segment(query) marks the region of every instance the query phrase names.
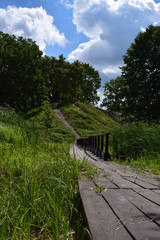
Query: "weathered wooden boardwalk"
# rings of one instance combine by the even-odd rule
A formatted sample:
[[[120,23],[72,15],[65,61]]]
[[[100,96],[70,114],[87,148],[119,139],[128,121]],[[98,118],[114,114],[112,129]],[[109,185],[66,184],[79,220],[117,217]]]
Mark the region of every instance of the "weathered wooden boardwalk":
[[[99,169],[100,173],[94,180],[79,180],[79,189],[88,226],[92,236],[93,240],[160,240],[160,177],[134,170],[129,167],[111,162],[105,162],[88,152],[83,152],[85,151],[74,144],[72,144],[70,150],[71,155],[75,155],[77,159],[81,160],[85,158]],[[58,118],[75,133],[76,140],[79,136],[66,120],[60,110],[54,110]]]
[[[75,154],[77,159],[81,159],[85,158],[100,169],[100,175],[94,179],[89,181],[79,180],[79,188],[82,201],[86,218],[93,240],[128,240],[132,239],[137,240],[160,240],[160,178],[150,174],[134,170],[129,167],[110,162],[104,162],[94,156],[89,156],[81,149],[74,144],[71,148],[71,154]]]

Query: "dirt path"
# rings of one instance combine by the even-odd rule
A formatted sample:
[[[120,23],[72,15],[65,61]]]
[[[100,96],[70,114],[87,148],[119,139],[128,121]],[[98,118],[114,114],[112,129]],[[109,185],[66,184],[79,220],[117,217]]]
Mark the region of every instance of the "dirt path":
[[[72,131],[75,135],[75,140],[77,140],[80,136],[79,135],[74,129],[68,122],[65,118],[60,110],[61,109],[54,109],[54,111],[56,115],[63,124],[65,124],[68,128],[72,130]]]

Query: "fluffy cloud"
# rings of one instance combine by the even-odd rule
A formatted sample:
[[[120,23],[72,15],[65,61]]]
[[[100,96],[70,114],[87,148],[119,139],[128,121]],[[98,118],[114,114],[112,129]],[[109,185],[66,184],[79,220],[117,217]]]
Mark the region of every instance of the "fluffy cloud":
[[[88,42],[83,43],[78,46],[78,48],[71,52],[69,56],[69,60],[72,61],[78,59],[81,61],[89,62],[93,66],[99,70],[103,79],[108,80],[115,77],[120,74],[119,66],[123,65],[123,56],[126,52],[127,49],[134,40],[136,36],[141,30],[144,31],[145,27],[151,24],[158,25],[160,24],[160,4],[154,2],[154,0],[116,0],[118,1],[110,0],[74,0],[73,13],[74,18],[73,21],[77,28],[77,31],[85,34],[89,38]]]
[[[6,9],[0,9],[0,30],[7,33],[16,35],[17,36],[22,36],[26,38],[31,38],[36,41],[42,51],[44,51],[46,47],[47,44],[52,45],[59,44],[57,45],[64,46],[66,42],[66,40],[64,34],[59,32],[59,31],[53,23],[54,20],[52,16],[48,15],[47,14],[45,10],[41,7],[37,8],[19,8],[11,6],[10,6]]]
[[[61,0],[61,4],[63,5],[68,9],[73,8],[73,1],[69,0]]]

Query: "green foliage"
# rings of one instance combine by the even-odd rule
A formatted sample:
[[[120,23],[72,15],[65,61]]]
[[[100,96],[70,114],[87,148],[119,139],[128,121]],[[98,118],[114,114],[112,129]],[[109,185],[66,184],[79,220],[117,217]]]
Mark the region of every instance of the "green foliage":
[[[46,139],[46,140],[56,142],[60,142],[58,143],[65,141],[69,143],[73,142],[75,137],[72,131],[69,129],[59,121],[56,117],[54,112],[52,108],[48,102],[44,102],[39,113],[36,115],[32,117],[31,117],[27,120],[28,122],[32,127],[36,133],[37,135],[41,136]],[[30,112],[29,115],[30,115],[34,114]]]
[[[159,119],[160,115],[158,110],[160,106],[160,47],[159,43],[160,39],[160,26],[151,26],[147,27],[145,32],[140,32],[131,46],[127,51],[126,55],[124,56],[124,60],[125,66],[122,67],[122,75],[125,81],[125,85],[127,86],[127,90],[125,94],[126,103],[124,111],[127,113],[133,114],[138,119],[144,118],[153,119]]]
[[[124,84],[124,79],[122,77],[118,77],[114,80],[113,78],[110,82],[106,82],[104,86],[104,97],[103,101],[101,105],[102,107],[106,107],[107,109],[108,110],[117,112],[121,112],[123,110],[124,98],[124,92],[126,88]]]
[[[78,102],[73,105],[67,106],[69,107],[64,107],[61,109],[65,117],[74,128],[80,135],[81,136],[88,136],[94,134],[110,132],[112,132],[113,128],[116,128],[120,125],[110,118],[102,111],[98,109],[97,109],[91,105],[83,103]]]
[[[13,107],[24,112],[33,107],[39,104],[43,101],[45,92],[45,85],[44,80],[42,77],[42,73],[41,69],[42,63],[41,59],[42,57],[42,53],[39,49],[37,45],[30,39],[23,39],[22,37],[16,38],[15,36],[11,36],[7,34],[0,32],[0,97],[1,95],[0,101],[0,105],[8,103],[12,107]]]
[[[101,78],[100,80],[99,74],[93,67],[87,64],[76,61],[72,63],[67,62],[61,54],[59,58],[43,56],[36,43],[29,39],[24,39],[20,37],[11,36],[7,34],[0,32],[0,105],[8,104],[12,107],[21,112],[27,112],[32,109],[40,106],[44,100],[48,100],[52,103],[57,102],[62,105],[68,104],[80,100],[86,102],[98,103],[99,98],[97,94],[97,90],[100,86]]]
[[[52,102],[58,102],[62,105],[66,105],[70,103],[73,103],[79,100],[81,101],[88,102],[96,103],[100,99],[97,95],[97,90],[100,86],[101,79],[100,78],[98,73],[93,67],[88,64],[82,63],[78,61],[76,61],[72,63],[66,62],[64,56],[60,55],[58,60],[54,59],[56,58],[51,58],[51,61],[52,71],[54,71],[54,75],[50,76],[49,83],[51,89],[51,93],[50,97]]]
[[[74,239],[76,230],[76,239],[85,239],[88,234],[87,230],[83,229],[83,220],[78,208],[79,198],[77,194],[78,186],[77,182],[80,170],[84,167],[79,162],[69,156],[69,143],[66,142],[64,137],[60,139],[60,143],[56,143],[50,140],[49,131],[54,131],[53,127],[56,123],[56,127],[61,129],[62,125],[57,121],[53,114],[53,121],[49,120],[50,125],[47,133],[46,120],[44,114],[46,107],[42,106],[43,111],[39,111],[38,122],[33,127],[32,123],[33,119],[26,122],[23,118],[19,116],[11,109],[0,108],[0,210],[0,239]],[[44,103],[48,107],[47,113],[50,109],[48,103]],[[39,128],[45,128],[39,133]],[[35,114],[32,118],[36,118]],[[42,119],[45,119],[44,124]],[[63,137],[63,132],[60,133]]]
[[[123,163],[129,165],[134,168],[138,168],[142,170],[143,171],[145,171],[159,175],[160,175],[160,155],[154,156],[148,155],[150,156],[144,155],[146,156],[142,156],[136,159],[130,158],[125,160]],[[121,163],[121,161],[117,161],[120,163]]]
[[[108,109],[121,112],[123,115],[140,120],[159,120],[160,118],[160,57],[160,26],[151,26],[147,27],[145,32],[140,32],[135,39],[135,40],[128,49],[126,54],[123,59],[125,64],[122,68],[122,76],[110,81],[110,82],[105,84],[104,89],[105,98],[102,105],[107,107]]]
[[[139,122],[141,123],[133,123],[125,127],[121,128],[114,129],[111,136],[112,156],[118,159],[124,159],[122,160],[128,163],[130,162],[132,166],[134,165],[151,171],[156,173],[160,172],[159,160],[160,158],[160,150],[159,146],[160,140],[160,127],[159,125],[154,123],[150,124]]]

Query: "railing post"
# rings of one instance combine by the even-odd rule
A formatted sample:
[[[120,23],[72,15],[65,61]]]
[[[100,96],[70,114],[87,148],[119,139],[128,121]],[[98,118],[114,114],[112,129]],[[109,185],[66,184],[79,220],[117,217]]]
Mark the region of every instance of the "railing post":
[[[85,150],[87,150],[91,152],[98,157],[102,158],[100,159],[104,158],[104,161],[110,160],[110,155],[108,151],[109,141],[109,137],[110,133],[107,133],[107,134],[92,136],[87,137],[89,138],[83,138],[77,139],[77,145],[81,146]],[[104,149],[104,153],[103,155],[103,151]]]
[[[89,150],[92,151],[92,136],[90,136],[90,146]]]
[[[88,136],[87,141],[87,150],[89,150],[90,146],[90,138]]]
[[[86,137],[84,140],[84,147],[86,151],[87,144]]]
[[[91,152],[93,152],[94,142],[94,138],[95,137],[91,136]]]
[[[105,148],[104,161],[108,161],[106,160],[110,159],[110,155],[108,151],[109,137],[110,134],[108,133],[107,132],[106,137]]]
[[[100,136],[98,134],[98,140],[97,151],[97,155],[96,153],[97,157],[99,157],[100,145]]]
[[[86,150],[88,150],[88,138],[86,138]]]
[[[94,148],[94,136],[92,136],[92,147],[91,151],[93,154]]]
[[[104,137],[105,136],[101,135],[101,147],[100,154],[100,158],[103,158],[103,151],[104,141]]]
[[[96,151],[97,143],[97,138],[98,137],[94,136],[95,140],[94,151],[94,155],[96,155]]]

